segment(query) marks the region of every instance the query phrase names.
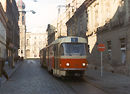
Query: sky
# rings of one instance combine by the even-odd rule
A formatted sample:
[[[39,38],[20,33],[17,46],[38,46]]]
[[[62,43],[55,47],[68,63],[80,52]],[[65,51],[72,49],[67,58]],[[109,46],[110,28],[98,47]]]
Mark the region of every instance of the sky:
[[[56,6],[61,5],[65,5],[66,0],[36,0],[39,2],[33,2],[33,0],[21,0],[25,3],[26,7],[25,9],[26,11],[33,10],[37,13],[35,14],[30,13],[32,12],[27,12],[26,16],[26,20],[27,32],[46,32],[47,26],[49,24],[55,19],[57,18],[58,12],[58,7]],[[15,0],[17,1],[19,0]]]

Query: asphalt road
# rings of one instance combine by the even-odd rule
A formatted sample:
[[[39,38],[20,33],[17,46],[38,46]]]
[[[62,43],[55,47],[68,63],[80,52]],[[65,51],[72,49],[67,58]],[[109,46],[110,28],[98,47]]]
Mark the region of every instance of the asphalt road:
[[[98,88],[87,82],[86,78],[84,79],[69,79],[65,80],[61,79],[57,79],[47,72],[47,70],[40,67],[40,64],[38,60],[25,60],[27,61],[23,63],[12,76],[9,81],[6,81],[2,86],[0,89],[0,94],[107,94],[102,90]]]

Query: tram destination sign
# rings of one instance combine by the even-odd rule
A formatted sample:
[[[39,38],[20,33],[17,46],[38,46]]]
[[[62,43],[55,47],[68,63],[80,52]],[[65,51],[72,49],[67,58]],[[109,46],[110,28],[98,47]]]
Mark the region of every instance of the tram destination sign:
[[[78,42],[78,38],[71,38],[71,42]]]

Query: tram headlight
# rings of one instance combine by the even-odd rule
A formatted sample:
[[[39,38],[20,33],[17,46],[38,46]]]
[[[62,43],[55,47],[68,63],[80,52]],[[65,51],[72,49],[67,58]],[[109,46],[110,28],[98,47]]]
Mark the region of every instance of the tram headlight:
[[[70,64],[68,63],[66,63],[66,66],[70,66]]]
[[[86,66],[86,63],[82,63],[82,66]]]

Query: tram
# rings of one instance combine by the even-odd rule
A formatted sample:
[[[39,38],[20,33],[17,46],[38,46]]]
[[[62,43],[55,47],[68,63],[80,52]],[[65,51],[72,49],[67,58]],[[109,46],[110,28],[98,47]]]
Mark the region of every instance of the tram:
[[[87,54],[87,45],[86,47],[87,42],[85,38],[79,37],[71,37],[73,36],[69,37],[60,38],[56,40],[49,45],[45,48],[40,51],[41,63],[41,65],[47,68],[49,72],[50,72],[55,76],[61,77],[72,76],[77,76],[82,77],[84,74],[88,64],[86,57],[87,58],[86,52]]]
[[[40,50],[39,54],[41,67],[47,68],[45,67],[47,67],[46,64],[47,66],[46,61],[46,48],[44,48]]]

